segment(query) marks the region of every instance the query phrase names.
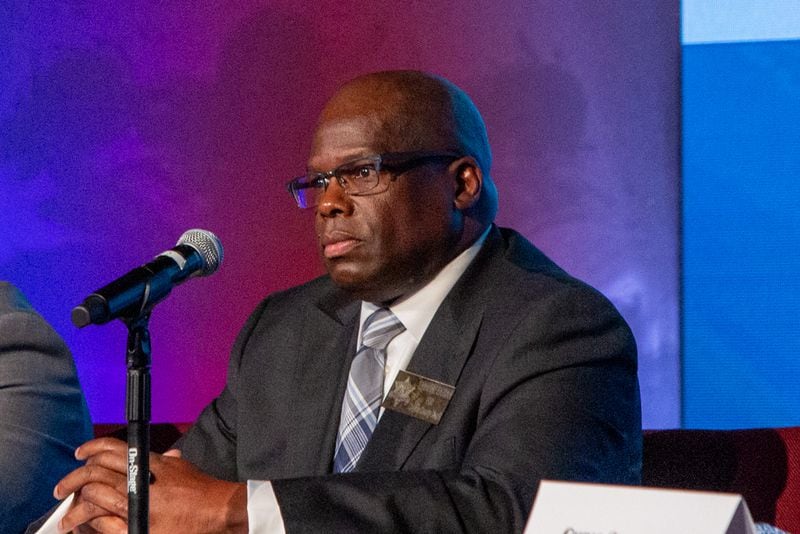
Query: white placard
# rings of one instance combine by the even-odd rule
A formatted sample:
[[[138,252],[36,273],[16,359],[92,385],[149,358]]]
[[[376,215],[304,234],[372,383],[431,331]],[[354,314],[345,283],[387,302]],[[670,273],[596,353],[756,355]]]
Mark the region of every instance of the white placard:
[[[542,481],[539,488],[524,534],[755,534],[756,530],[746,504],[740,495],[720,493],[581,483]]]

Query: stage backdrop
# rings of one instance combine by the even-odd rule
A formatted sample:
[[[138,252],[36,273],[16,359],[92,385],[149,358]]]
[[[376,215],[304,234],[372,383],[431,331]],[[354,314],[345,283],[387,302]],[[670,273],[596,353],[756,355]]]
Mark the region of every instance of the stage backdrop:
[[[441,73],[466,89],[484,112],[495,153],[494,175],[501,195],[500,223],[516,227],[563,266],[609,295],[633,327],[639,346],[645,427],[679,425],[678,287],[679,19],[677,2],[527,0],[400,2],[317,1],[137,2],[14,0],[0,5],[0,277],[15,282],[71,345],[95,422],[124,420],[125,328],[118,323],[78,330],[69,323],[70,309],[92,291],[171,246],[185,229],[199,227],[217,232],[225,247],[225,262],[217,275],[188,282],[157,308],[152,319],[154,421],[190,421],[223,387],[228,352],[238,330],[261,297],[322,273],[312,232],[312,214],[297,211],[285,190],[285,182],[303,170],[316,111],[338,84],[362,72],[411,67]]]

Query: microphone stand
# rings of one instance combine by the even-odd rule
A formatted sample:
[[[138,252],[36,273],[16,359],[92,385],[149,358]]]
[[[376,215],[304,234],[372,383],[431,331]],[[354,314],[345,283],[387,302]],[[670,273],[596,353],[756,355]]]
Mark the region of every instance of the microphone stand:
[[[149,529],[149,486],[152,476],[149,469],[151,404],[151,348],[148,324],[152,308],[167,296],[172,288],[193,276],[206,276],[216,271],[223,259],[223,249],[217,237],[207,230],[193,229],[184,233],[175,247],[159,255],[152,261],[131,271],[87,297],[82,304],[72,310],[72,322],[80,328],[90,324],[102,324],[119,317],[128,329],[126,352],[127,376],[126,386],[127,454],[128,533],[147,534]]]
[[[148,326],[150,312],[149,310],[136,317],[124,321],[128,329],[127,352],[126,414],[128,423],[127,434],[128,451],[127,464],[128,514],[128,532],[132,534],[147,534],[149,529],[149,490],[150,474],[149,467],[151,400],[150,368],[151,360],[151,347]]]

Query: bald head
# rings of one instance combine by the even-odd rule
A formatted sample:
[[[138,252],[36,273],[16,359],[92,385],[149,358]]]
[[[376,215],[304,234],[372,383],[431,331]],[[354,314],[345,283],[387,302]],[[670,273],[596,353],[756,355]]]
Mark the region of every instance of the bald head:
[[[484,125],[478,112],[466,94],[451,83],[435,76],[413,71],[375,72],[345,84],[325,106],[315,132],[308,162],[308,169],[319,196],[315,201],[315,222],[322,258],[333,282],[359,299],[385,304],[413,294],[427,284],[448,264],[477,240],[494,218],[497,204],[496,191],[488,175],[491,157]],[[357,190],[358,183],[372,183],[369,188]],[[376,162],[383,163],[378,173],[373,173]]]
[[[450,151],[473,157],[483,175],[483,186],[479,201],[470,208],[471,214],[485,224],[492,222],[497,211],[497,193],[490,176],[491,152],[483,119],[468,95],[454,84],[440,77],[417,71],[385,71],[365,75],[346,83],[328,102],[320,116],[319,124],[358,116],[371,123],[374,130],[374,142],[381,152],[398,152],[424,150]]]

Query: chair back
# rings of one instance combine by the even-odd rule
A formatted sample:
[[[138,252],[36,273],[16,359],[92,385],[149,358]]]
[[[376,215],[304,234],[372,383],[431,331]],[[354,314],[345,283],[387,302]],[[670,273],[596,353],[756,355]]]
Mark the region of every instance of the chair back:
[[[743,495],[755,521],[769,523],[789,532],[800,533],[800,427],[731,430],[666,430],[644,431],[643,485],[649,486],[736,493]]]

